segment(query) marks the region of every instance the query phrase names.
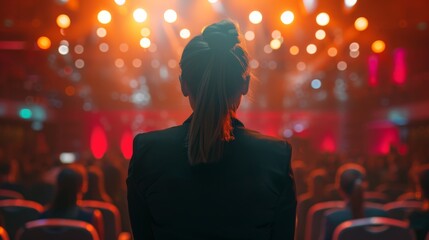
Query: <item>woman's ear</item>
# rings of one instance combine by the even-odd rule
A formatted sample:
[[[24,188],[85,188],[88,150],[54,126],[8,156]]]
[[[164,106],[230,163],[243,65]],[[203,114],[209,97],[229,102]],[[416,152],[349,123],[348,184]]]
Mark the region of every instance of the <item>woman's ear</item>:
[[[183,81],[182,77],[180,74],[179,79],[180,81],[182,94],[186,97],[189,96],[189,92],[188,88],[187,83],[186,81]]]
[[[244,95],[246,95],[248,93],[250,80],[250,75],[247,75],[244,80],[243,82],[241,94]]]

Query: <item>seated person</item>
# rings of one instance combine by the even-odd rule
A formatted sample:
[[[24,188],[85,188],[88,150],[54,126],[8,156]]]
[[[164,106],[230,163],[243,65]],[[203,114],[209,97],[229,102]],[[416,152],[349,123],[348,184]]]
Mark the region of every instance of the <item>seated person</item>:
[[[46,211],[42,213],[40,217],[41,219],[50,218],[58,218],[76,220],[84,221],[93,225],[97,231],[101,239],[103,239],[103,226],[101,213],[97,210],[93,210],[83,209],[77,205],[78,200],[80,200],[87,187],[87,182],[85,170],[82,166],[72,165],[61,170],[57,178],[57,187],[55,196],[53,201]]]
[[[409,227],[414,230],[417,240],[424,240],[426,236],[429,232],[429,165],[424,165],[420,172],[418,180],[419,185],[418,185],[421,193],[421,197],[423,202],[423,206],[421,210],[417,210],[411,213],[408,218],[409,222]]]
[[[325,240],[331,240],[336,227],[345,221],[362,218],[371,217],[388,217],[387,212],[378,208],[372,208],[368,206],[365,206],[364,198],[365,186],[365,169],[359,165],[355,164],[345,164],[338,170],[336,178],[336,184],[338,189],[346,204],[344,209],[328,211],[325,216],[324,233],[321,237]]]
[[[13,191],[18,193],[23,194],[23,187],[15,181],[15,174],[17,166],[16,167],[16,162],[5,160],[1,155],[0,157],[0,190],[6,190]]]
[[[95,166],[90,166],[87,171],[88,181],[88,189],[86,193],[84,194],[83,199],[86,200],[92,200],[106,202],[111,203],[112,201],[109,195],[105,192],[105,188],[104,179],[103,173],[99,167]]]

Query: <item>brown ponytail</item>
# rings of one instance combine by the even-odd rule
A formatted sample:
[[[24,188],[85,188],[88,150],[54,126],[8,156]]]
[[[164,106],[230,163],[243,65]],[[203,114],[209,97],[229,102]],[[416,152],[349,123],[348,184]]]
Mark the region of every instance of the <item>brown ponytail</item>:
[[[364,216],[364,189],[362,185],[362,180],[360,179],[356,179],[351,195],[349,200],[353,219],[363,218]]]
[[[202,34],[197,36],[190,41],[184,50],[180,64],[182,71],[182,84],[186,84],[189,90],[189,95],[194,102],[192,119],[190,124],[188,136],[188,156],[191,164],[206,163],[220,160],[223,153],[224,143],[234,139],[233,132],[232,119],[238,106],[236,99],[240,96],[240,92],[243,82],[247,80],[247,73],[248,59],[246,51],[240,44],[239,35],[236,26],[230,21],[222,21],[207,27]]]
[[[364,193],[365,189],[364,187],[365,169],[361,166],[353,163],[349,163],[342,166],[338,169],[337,174],[336,180],[339,190],[349,203],[350,209],[352,213],[352,218],[355,219],[364,217]]]

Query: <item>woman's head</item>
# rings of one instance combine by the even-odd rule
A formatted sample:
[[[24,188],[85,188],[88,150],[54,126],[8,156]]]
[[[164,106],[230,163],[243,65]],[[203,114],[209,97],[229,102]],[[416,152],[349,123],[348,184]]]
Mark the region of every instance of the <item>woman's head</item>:
[[[365,170],[362,166],[355,164],[346,164],[341,166],[337,172],[336,181],[337,186],[341,194],[346,200],[349,204],[352,212],[353,218],[359,218],[363,217],[364,190],[365,188]]]
[[[180,61],[181,73],[180,79],[183,94],[188,97],[194,113],[190,124],[189,141],[189,157],[192,164],[204,163],[218,160],[222,156],[223,142],[233,140],[232,132],[233,128],[231,119],[239,105],[242,95],[247,94],[249,84],[248,57],[246,50],[240,41],[240,35],[237,26],[228,19],[223,21],[207,26],[201,34],[195,37],[186,45]]]
[[[52,203],[52,208],[57,209],[67,209],[67,208],[75,205],[77,201],[86,190],[87,186],[87,181],[85,169],[81,166],[76,166],[72,165],[66,167],[61,170],[57,177],[56,188],[56,193],[53,204]]]

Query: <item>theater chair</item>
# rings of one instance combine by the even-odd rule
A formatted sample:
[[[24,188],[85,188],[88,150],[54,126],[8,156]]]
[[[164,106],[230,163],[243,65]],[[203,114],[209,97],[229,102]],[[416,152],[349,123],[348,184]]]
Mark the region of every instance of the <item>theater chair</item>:
[[[0,200],[13,199],[24,199],[23,195],[21,193],[14,191],[10,190],[0,189]]]
[[[408,229],[408,225],[406,222],[388,218],[374,217],[372,218],[366,218],[347,221],[341,224],[336,228],[333,236],[333,240],[379,240],[383,239],[400,240],[414,240],[414,235],[412,231]]]
[[[11,239],[14,239],[15,235],[19,228],[23,227],[25,223],[34,220],[38,218],[40,214],[43,210],[43,207],[38,203],[26,200],[18,199],[11,199],[7,200],[0,200],[0,216],[4,222],[4,227],[8,233]]]
[[[330,202],[326,202],[318,203],[312,206],[308,211],[306,219],[305,240],[318,240],[320,235],[322,234],[322,231],[325,214],[328,210],[338,209],[343,208],[345,203],[342,201],[328,201]]]
[[[389,202],[388,196],[382,193],[378,192],[365,192],[364,195],[365,201],[368,202],[376,203],[381,204],[385,204]]]
[[[116,206],[110,203],[103,202],[99,201],[87,200],[83,200],[78,203],[80,207],[99,210],[102,214],[104,225],[104,235],[106,240],[116,240],[121,232],[121,219],[120,214]]]
[[[417,197],[416,198],[416,193],[414,192],[407,192],[401,195],[397,198],[397,201],[419,201]]]
[[[82,221],[63,219],[41,219],[26,223],[24,227],[17,234],[16,240],[60,240],[100,240],[96,230],[92,225],[86,222]]]
[[[9,240],[9,237],[6,231],[3,227],[0,226],[0,240]]]
[[[388,213],[390,217],[399,220],[405,220],[410,212],[417,210],[422,208],[422,202],[418,201],[396,201],[394,202],[388,203],[384,205],[384,210]]]

